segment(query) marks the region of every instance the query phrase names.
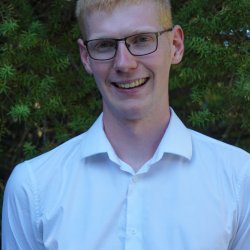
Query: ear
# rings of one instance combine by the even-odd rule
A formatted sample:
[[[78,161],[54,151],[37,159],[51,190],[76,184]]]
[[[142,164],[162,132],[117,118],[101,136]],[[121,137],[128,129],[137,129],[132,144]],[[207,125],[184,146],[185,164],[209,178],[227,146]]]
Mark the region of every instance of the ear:
[[[92,70],[90,64],[89,57],[86,46],[84,44],[83,40],[79,38],[77,41],[79,48],[80,52],[80,56],[82,63],[84,67],[87,72],[87,73],[92,74]]]
[[[175,25],[173,29],[172,46],[173,47],[172,52],[172,59],[171,63],[173,64],[177,64],[181,62],[184,52],[184,33],[182,29],[179,25]]]

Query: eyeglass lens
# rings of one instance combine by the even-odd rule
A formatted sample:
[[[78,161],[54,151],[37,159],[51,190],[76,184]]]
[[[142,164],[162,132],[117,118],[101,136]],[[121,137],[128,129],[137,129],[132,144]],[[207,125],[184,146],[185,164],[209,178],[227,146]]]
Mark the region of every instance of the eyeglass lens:
[[[136,56],[140,56],[152,53],[157,49],[157,34],[155,33],[142,33],[144,34],[139,34],[127,37],[128,38],[120,39],[97,39],[88,41],[87,44],[88,51],[90,55],[93,59],[102,60],[107,60],[111,59],[115,56],[119,41],[124,40],[127,48],[130,52],[131,54]]]

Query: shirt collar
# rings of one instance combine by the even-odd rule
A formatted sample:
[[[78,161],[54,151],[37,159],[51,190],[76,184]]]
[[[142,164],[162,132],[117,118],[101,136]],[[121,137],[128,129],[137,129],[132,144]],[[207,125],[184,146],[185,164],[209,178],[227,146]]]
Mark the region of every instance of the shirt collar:
[[[182,122],[178,117],[172,108],[170,108],[171,113],[171,117],[168,126],[162,139],[156,151],[156,157],[160,158],[162,157],[164,153],[172,154],[180,156],[190,160],[192,156],[192,140],[190,130],[186,128],[184,124]]]
[[[113,151],[113,149],[104,131],[103,124],[103,114],[101,114],[90,128],[84,135],[81,145],[81,155],[83,158],[94,155],[111,152]]]
[[[154,162],[162,158],[163,154],[166,153],[177,155],[186,158],[190,160],[192,156],[192,141],[190,132],[184,125],[172,109],[171,110],[171,117],[168,126],[162,139],[155,153],[154,158]],[[88,131],[84,134],[84,138],[81,145],[81,155],[84,159],[86,157],[103,153],[108,153],[110,158],[115,157],[115,152],[110,143],[104,131],[103,126],[103,115],[102,113]]]

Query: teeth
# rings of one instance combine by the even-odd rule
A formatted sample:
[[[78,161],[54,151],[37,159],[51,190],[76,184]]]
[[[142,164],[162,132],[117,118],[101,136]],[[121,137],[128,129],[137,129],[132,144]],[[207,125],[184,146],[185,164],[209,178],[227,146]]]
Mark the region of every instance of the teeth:
[[[133,88],[137,87],[145,83],[146,79],[147,78],[141,78],[143,79],[134,80],[136,81],[125,83],[127,82],[120,83],[116,83],[116,84],[118,87],[126,89]]]

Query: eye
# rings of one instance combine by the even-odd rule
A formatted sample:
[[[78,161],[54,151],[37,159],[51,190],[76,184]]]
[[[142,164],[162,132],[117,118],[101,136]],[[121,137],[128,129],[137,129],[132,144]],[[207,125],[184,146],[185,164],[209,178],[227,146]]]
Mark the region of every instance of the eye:
[[[129,43],[133,45],[140,46],[144,46],[149,44],[154,43],[155,39],[155,38],[154,34],[148,33],[146,34],[140,34],[130,37]]]
[[[98,52],[106,52],[112,50],[116,48],[116,42],[114,40],[108,39],[100,39],[92,41],[91,46],[92,50],[94,50]]]

